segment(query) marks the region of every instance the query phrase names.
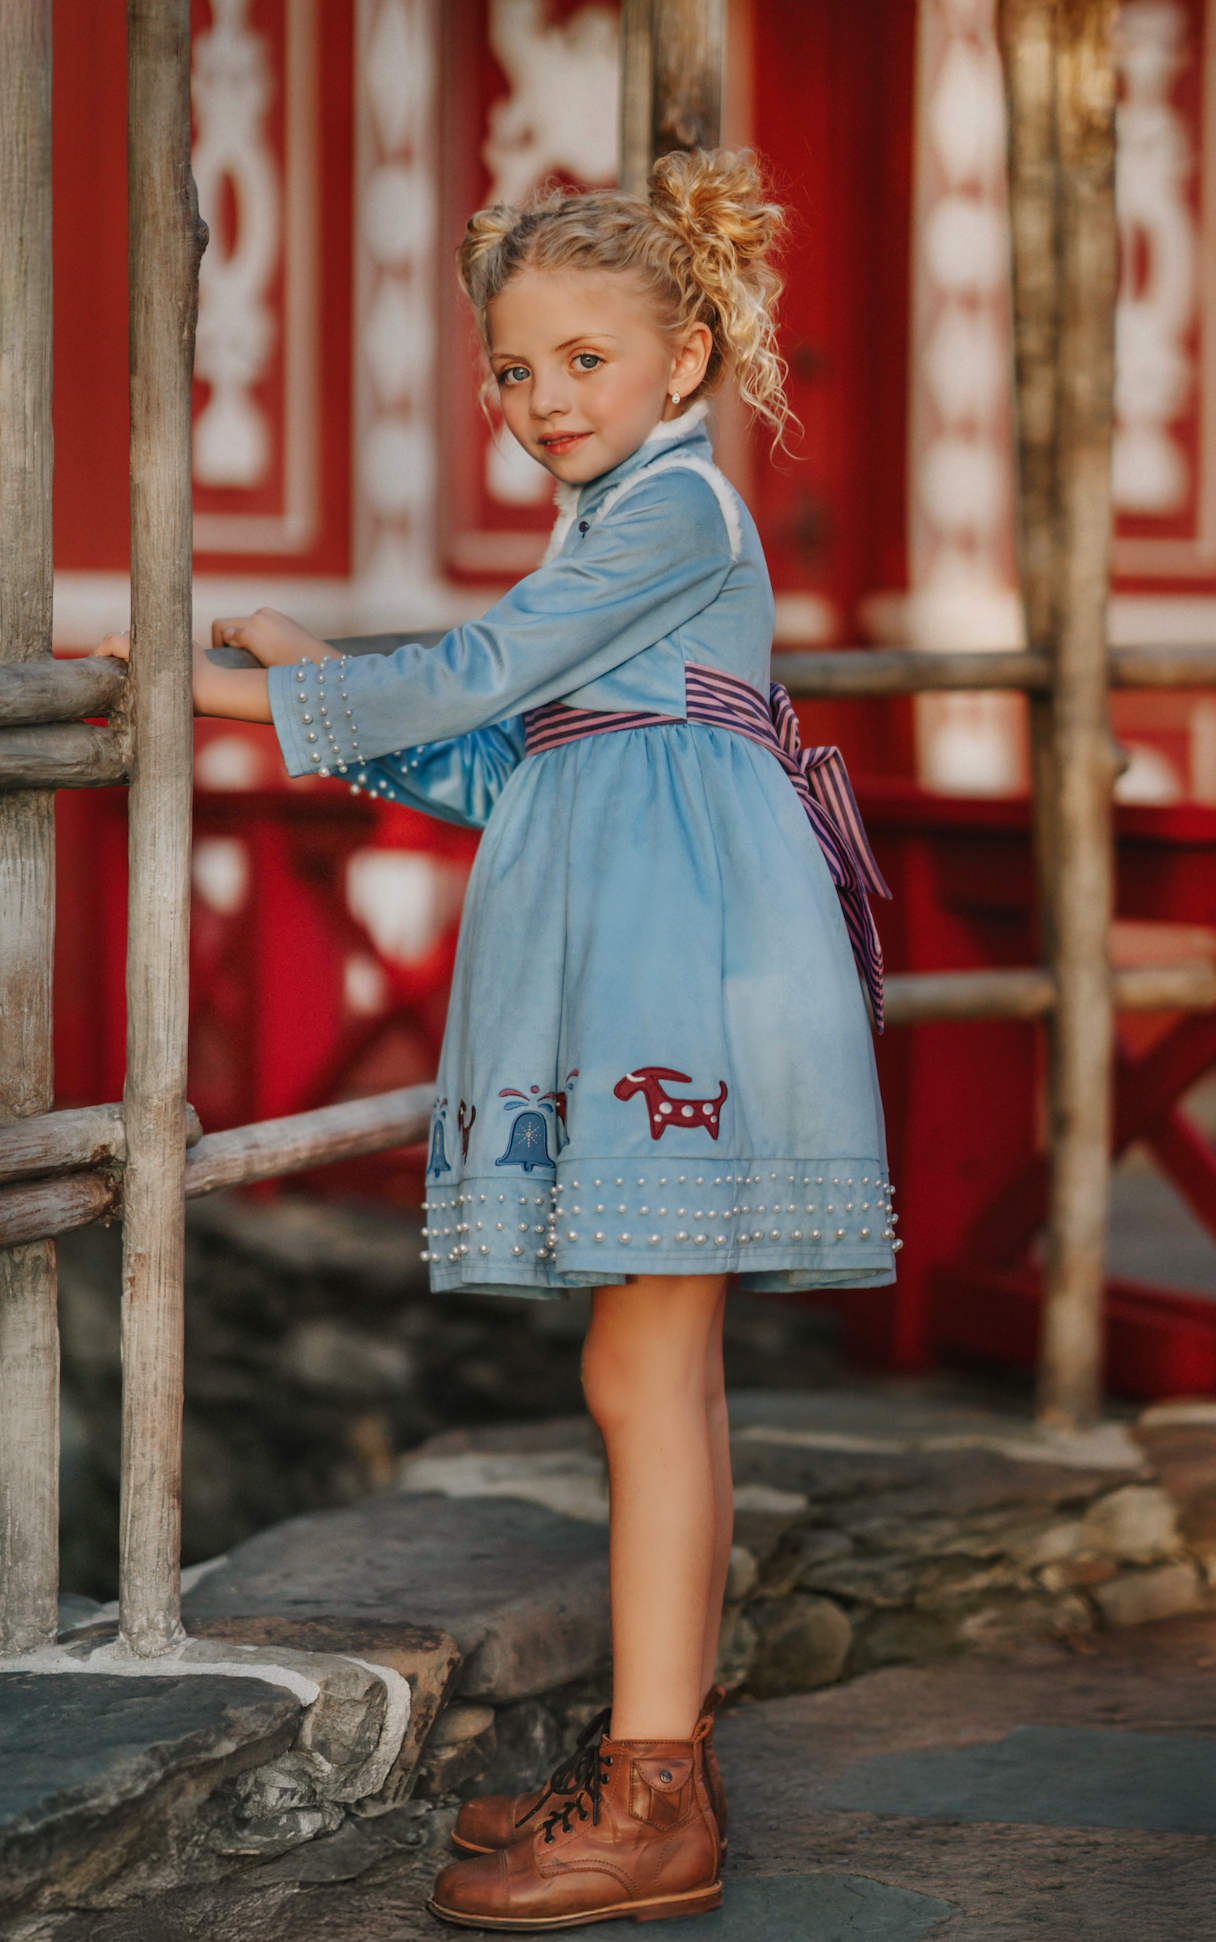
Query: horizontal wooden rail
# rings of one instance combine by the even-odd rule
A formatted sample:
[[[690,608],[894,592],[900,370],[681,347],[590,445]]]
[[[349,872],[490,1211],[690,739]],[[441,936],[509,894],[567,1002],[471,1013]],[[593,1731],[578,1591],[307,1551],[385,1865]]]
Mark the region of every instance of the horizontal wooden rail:
[[[0,1246],[12,1247],[78,1229],[115,1216],[121,1212],[121,1173],[94,1170],[0,1187]]]
[[[115,729],[78,722],[63,722],[29,726],[0,728],[0,789],[96,787],[124,782],[129,761],[125,738]]]
[[[0,1124],[0,1182],[51,1175],[108,1164],[122,1164],[126,1157],[126,1137],[121,1103],[69,1109]],[[187,1105],[187,1147],[194,1146],[202,1137],[202,1128],[194,1109]]]
[[[0,724],[44,724],[77,720],[89,716],[109,716],[123,694],[126,675],[125,663],[106,657],[87,657],[70,660],[44,660],[0,667]]]
[[[1054,982],[1049,972],[1038,968],[908,974],[892,974],[884,980],[884,1007],[886,1023],[891,1026],[988,1018],[1033,1018],[1045,1015],[1054,1005]]]
[[[424,1142],[429,1129],[433,1085],[422,1085],[201,1137],[187,1156],[185,1192],[190,1199],[221,1189],[304,1171],[339,1160],[356,1159],[388,1148]],[[0,1187],[0,1247],[63,1233],[122,1213],[122,1177],[116,1163],[107,1170],[81,1171]],[[67,1114],[44,1116],[43,1127],[52,1119],[77,1117]],[[114,1109],[97,1107],[91,1111],[103,1116]]]
[[[1216,648],[1208,646],[1176,647],[1120,647],[1109,650],[1110,681],[1112,686],[1126,688],[1196,688],[1216,685]]]
[[[187,1157],[186,1194],[189,1199],[223,1188],[304,1171],[339,1160],[355,1159],[392,1147],[420,1143],[427,1138],[434,1095],[433,1084],[412,1087],[205,1136]]]
[[[1023,651],[945,651],[862,649],[778,653],[772,667],[792,695],[802,698],[897,695],[940,690],[1016,690],[1047,693],[1052,686],[1052,663],[1046,654]],[[1216,685],[1216,647],[1199,646],[1174,648],[1122,647],[1109,650],[1108,663],[1110,685],[1121,688],[1197,688]]]
[[[1012,689],[1047,691],[1052,683],[1051,663],[1048,655],[1018,651],[931,652],[900,649],[850,649],[801,652],[781,652],[773,656],[773,677],[783,682],[791,695],[799,698],[898,695],[934,690],[979,690]]]
[[[1032,1018],[1047,1015],[1055,1003],[1054,981],[1047,969],[1025,968],[891,975],[885,981],[885,1013],[888,1024],[899,1025],[995,1018]],[[1171,965],[1118,968],[1111,974],[1116,1011],[1216,1010],[1216,966],[1206,959]]]

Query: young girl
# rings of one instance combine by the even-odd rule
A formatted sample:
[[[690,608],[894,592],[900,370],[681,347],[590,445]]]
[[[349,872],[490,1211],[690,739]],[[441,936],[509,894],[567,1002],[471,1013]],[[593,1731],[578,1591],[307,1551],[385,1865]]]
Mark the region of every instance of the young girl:
[[[836,751],[803,751],[785,690],[768,686],[773,599],[754,523],[711,459],[706,401],[728,380],[776,433],[787,416],[771,313],[780,285],[768,259],[782,219],[744,155],[665,156],[654,168],[647,202],[616,194],[553,195],[526,211],[492,207],[472,217],[458,259],[509,433],[556,478],[559,515],[544,563],[477,621],[453,629],[437,647],[348,659],[272,611],[214,625],[215,641],[249,648],[269,673],[195,662],[196,712],[274,722],[290,773],[348,776],[354,787],[486,829],[468,889],[430,1140],[427,1251],[433,1289],[555,1298],[576,1287],[594,1291],[582,1380],[609,1456],[614,1699],[611,1711],[541,1793],[465,1803],[454,1837],[466,1856],[440,1874],[431,1906],[440,1917],[475,1928],[558,1928],[624,1916],[660,1920],[718,1906],[727,1809],[712,1748],[713,1668],[733,1523],[721,1338],[727,1275],[756,1292],[882,1285],[893,1279],[893,1229],[867,1000],[881,1023],[881,961],[865,891],[883,891]]]

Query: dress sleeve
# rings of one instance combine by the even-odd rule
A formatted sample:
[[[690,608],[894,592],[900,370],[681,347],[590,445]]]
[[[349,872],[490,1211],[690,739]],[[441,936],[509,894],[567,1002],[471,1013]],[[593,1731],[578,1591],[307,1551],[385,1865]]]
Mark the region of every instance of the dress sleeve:
[[[354,772],[355,781],[376,796],[418,808],[442,821],[479,828],[484,827],[500,794],[524,755],[525,733],[521,716],[504,723],[471,732],[464,736],[395,753],[361,764]]]
[[[526,577],[480,619],[454,628],[433,649],[406,643],[388,655],[269,669],[270,706],[288,770],[293,775],[358,766],[385,754],[451,740],[524,713],[605,675],[691,620],[717,597],[731,568],[730,543],[715,493],[699,475],[682,469],[639,484],[559,557]]]

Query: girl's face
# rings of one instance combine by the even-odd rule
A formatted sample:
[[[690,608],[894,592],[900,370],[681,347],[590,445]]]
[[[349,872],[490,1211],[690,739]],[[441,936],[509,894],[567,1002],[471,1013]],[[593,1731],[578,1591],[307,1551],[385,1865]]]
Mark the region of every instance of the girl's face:
[[[512,280],[488,306],[489,353],[506,423],[519,444],[560,481],[580,485],[603,474],[632,454],[660,420],[677,415],[669,396],[674,389],[685,400],[702,380],[713,343],[706,325],[695,323],[676,346],[659,329],[638,280],[626,272],[551,271],[526,270]]]

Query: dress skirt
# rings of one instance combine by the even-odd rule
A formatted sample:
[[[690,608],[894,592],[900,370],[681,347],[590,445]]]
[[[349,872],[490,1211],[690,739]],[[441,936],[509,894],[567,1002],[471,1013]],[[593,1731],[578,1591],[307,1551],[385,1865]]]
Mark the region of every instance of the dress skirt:
[[[432,1288],[553,1298],[576,1286],[619,1284],[638,1274],[735,1273],[750,1291],[887,1285],[894,1277],[889,1178],[869,1015],[835,889],[807,816],[779,761],[765,748],[723,727],[680,721],[599,734],[524,758],[507,783],[483,835],[465,902],[429,1148],[426,1245]]]

